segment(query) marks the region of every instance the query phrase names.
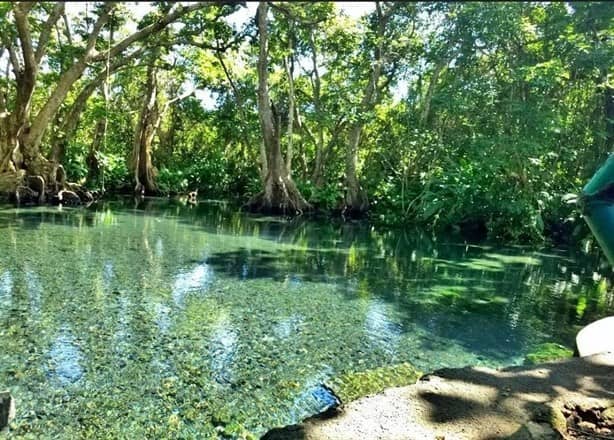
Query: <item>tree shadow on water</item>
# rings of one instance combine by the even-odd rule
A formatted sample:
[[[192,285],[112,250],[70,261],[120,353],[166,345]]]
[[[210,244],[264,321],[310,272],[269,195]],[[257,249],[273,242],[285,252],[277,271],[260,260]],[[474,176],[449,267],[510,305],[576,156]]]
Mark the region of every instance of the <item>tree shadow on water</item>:
[[[387,304],[384,308],[376,310],[377,328],[394,328],[393,333],[407,335],[416,332],[414,345],[426,354],[451,349],[456,345],[484,360],[506,362],[523,352],[536,330],[533,321],[540,322],[534,315],[523,315],[535,310],[535,295],[517,291],[521,281],[510,277],[513,272],[519,276],[526,267],[519,263],[512,263],[506,266],[507,271],[502,278],[490,271],[478,277],[479,272],[459,264],[442,271],[435,265],[393,255],[374,260],[369,252],[354,253],[350,248],[310,248],[265,250],[242,248],[210,254],[202,261],[210,266],[216,274],[239,281],[268,278],[280,282],[300,283],[304,282],[323,283],[335,286],[339,301],[359,301],[383,302]],[[386,267],[397,267],[396,272],[386,271]],[[518,309],[527,309],[524,313],[518,317]],[[502,292],[502,281],[508,290]],[[510,307],[511,297],[517,303]],[[449,276],[456,272],[460,277]],[[537,265],[531,270],[541,270]],[[445,361],[438,365],[450,365]]]

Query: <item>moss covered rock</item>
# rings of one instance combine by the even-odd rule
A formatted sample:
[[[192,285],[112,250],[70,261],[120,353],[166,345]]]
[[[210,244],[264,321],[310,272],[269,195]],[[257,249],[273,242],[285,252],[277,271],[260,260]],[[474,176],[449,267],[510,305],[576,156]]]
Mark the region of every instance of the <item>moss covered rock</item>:
[[[550,362],[569,358],[573,357],[573,350],[570,349],[562,345],[554,343],[543,343],[535,346],[531,352],[526,355],[524,363],[528,365],[532,365],[546,362]]]
[[[358,372],[347,373],[331,380],[328,386],[332,389],[342,402],[346,403],[365,396],[382,392],[385,388],[403,386],[414,384],[423,374],[408,362],[395,365],[389,366]]]

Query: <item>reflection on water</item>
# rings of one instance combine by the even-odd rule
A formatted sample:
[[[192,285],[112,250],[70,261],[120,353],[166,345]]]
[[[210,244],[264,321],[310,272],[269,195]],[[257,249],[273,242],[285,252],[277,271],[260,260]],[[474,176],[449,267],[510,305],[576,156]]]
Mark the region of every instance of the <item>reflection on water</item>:
[[[67,385],[77,382],[83,375],[83,370],[81,366],[82,354],[68,326],[63,326],[55,338],[49,351],[50,363],[49,373],[62,385]]]
[[[7,271],[0,273],[0,300],[5,299],[9,299],[11,295],[13,284],[11,273]]]
[[[156,303],[154,307],[156,316],[155,321],[159,329],[162,334],[166,334],[170,328],[171,322],[169,315],[170,308],[163,304]]]
[[[30,268],[26,264],[25,274],[25,278],[27,294],[29,298],[30,312],[33,318],[38,318],[41,310],[41,299],[42,287],[39,279],[36,273]]]
[[[115,329],[112,342],[112,349],[117,359],[122,363],[124,358],[131,350],[131,346],[132,342],[131,338],[130,317],[130,300],[127,296],[121,295],[121,292],[115,292],[114,295],[120,295],[115,305],[115,313],[112,314],[112,318],[115,322]]]
[[[233,371],[233,365],[238,338],[236,331],[232,329],[231,323],[226,318],[219,321],[212,335],[211,340],[210,352],[212,377],[218,384],[231,384],[234,376]]]
[[[213,272],[209,265],[203,262],[192,269],[185,272],[182,272],[175,276],[173,287],[173,300],[177,306],[182,306],[186,294],[192,291],[205,291],[212,281],[213,277]]]
[[[156,241],[155,248],[155,253],[157,257],[162,257],[164,253],[164,249],[162,240],[158,237]]]
[[[402,328],[401,324],[395,323],[390,320],[388,316],[386,304],[378,300],[370,300],[367,309],[365,324],[366,333],[372,343],[388,353],[393,354],[397,351],[402,333]]]
[[[333,376],[408,361],[423,370],[468,365],[499,365],[520,363],[533,346],[546,341],[571,345],[576,331],[586,323],[614,312],[609,269],[599,267],[597,258],[556,249],[503,248],[454,242],[450,236],[436,239],[419,231],[392,231],[332,221],[318,222],[301,218],[287,221],[244,215],[226,205],[202,203],[191,208],[164,201],[147,201],[138,204],[106,203],[86,209],[0,208],[0,388],[10,388],[17,396],[21,409],[14,427],[15,436],[72,438],[91,437],[136,438],[216,438],[219,426],[242,425],[259,435],[274,426],[293,423],[331,404],[330,397],[321,384]]]
[[[102,273],[103,273],[102,277],[105,290],[107,291],[112,288],[111,287],[114,276],[113,262],[111,261],[105,261]]]
[[[300,329],[303,319],[302,317],[295,314],[281,320],[273,325],[273,333],[277,338],[284,339],[291,337],[293,333],[300,331]]]

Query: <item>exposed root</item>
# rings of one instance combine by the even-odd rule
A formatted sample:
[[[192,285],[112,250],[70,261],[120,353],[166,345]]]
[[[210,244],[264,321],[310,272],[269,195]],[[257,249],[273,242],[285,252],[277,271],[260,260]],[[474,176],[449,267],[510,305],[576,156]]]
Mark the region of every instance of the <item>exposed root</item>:
[[[0,192],[7,195],[14,194],[20,186],[23,186],[24,182],[25,172],[23,169],[18,171],[8,171],[0,174]]]
[[[312,206],[307,202],[291,180],[287,178],[280,177],[277,179],[268,178],[266,182],[264,191],[258,194],[251,199],[244,205],[244,209],[253,212],[280,215],[300,215],[307,211],[311,210]]]
[[[78,184],[74,183],[66,183],[65,186],[79,197],[80,201],[84,203],[89,203],[94,201],[94,197],[92,193],[84,187]]]
[[[349,191],[346,195],[343,208],[341,209],[341,213],[342,217],[346,218],[355,219],[363,218],[367,215],[369,208],[369,202],[367,197],[366,192],[361,189],[353,193]]]
[[[44,203],[76,205],[84,203],[90,203],[95,200],[94,195],[85,188],[78,184],[65,181],[65,175],[63,167],[59,166],[53,170],[53,174],[50,179],[50,183],[41,175],[26,175],[25,170],[19,170],[15,172],[6,172],[0,174],[0,196],[3,195],[11,201],[19,205],[39,205]]]

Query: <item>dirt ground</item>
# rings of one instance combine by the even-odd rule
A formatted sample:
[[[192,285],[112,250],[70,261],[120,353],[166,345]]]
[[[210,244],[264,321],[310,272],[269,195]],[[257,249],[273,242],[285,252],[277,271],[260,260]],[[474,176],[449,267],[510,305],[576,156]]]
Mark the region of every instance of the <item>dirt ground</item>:
[[[591,418],[590,414],[612,413],[614,404],[614,353],[610,353],[532,366],[515,367],[496,370],[478,367],[440,370],[424,377],[414,385],[388,389],[382,393],[357,400],[327,414],[313,417],[300,424],[272,430],[262,438],[268,440],[338,440],[361,439],[403,440],[502,439],[610,438],[606,427],[593,419],[584,424],[579,415]]]

